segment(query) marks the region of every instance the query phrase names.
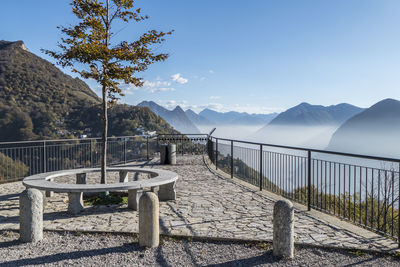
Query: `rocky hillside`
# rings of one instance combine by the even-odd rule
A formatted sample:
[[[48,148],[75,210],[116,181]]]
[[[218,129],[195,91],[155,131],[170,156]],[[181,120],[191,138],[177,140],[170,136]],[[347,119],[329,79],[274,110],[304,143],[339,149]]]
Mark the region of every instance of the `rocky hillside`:
[[[101,123],[100,99],[83,81],[65,74],[51,63],[29,52],[22,41],[12,42],[0,40],[0,141],[28,140],[52,138],[64,138],[75,137],[83,134],[98,136],[101,131],[99,127]],[[129,135],[136,134],[136,128],[140,126],[147,130],[156,130],[160,132],[171,132],[175,131],[165,121],[154,114],[149,109],[117,104],[110,112],[110,122],[109,135]]]

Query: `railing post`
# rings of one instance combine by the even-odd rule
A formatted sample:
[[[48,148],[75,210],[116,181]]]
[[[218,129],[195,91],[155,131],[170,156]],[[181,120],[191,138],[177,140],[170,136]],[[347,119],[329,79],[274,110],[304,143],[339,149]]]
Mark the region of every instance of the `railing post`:
[[[400,214],[399,212],[398,219],[398,248],[400,248]],[[400,184],[398,187],[398,206],[400,209]],[[400,161],[399,164],[399,175],[398,180],[400,180]]]
[[[47,166],[47,161],[46,146],[46,141],[43,141],[43,172],[46,172]]]
[[[184,154],[184,149],[183,145],[184,141],[183,143],[184,136],[182,134],[181,139],[181,146],[182,152],[181,150],[182,157]]]
[[[90,149],[89,147],[90,151],[90,166],[93,167],[93,156],[92,141],[94,140],[90,139]]]
[[[264,145],[260,144],[260,160],[259,164],[260,164],[259,168],[260,176],[260,183],[259,181],[260,187],[260,191],[262,191],[263,187],[263,171],[262,173],[263,167],[263,146]]]
[[[216,170],[218,170],[218,138],[216,138],[216,145],[215,158],[215,162]]]
[[[124,137],[124,164],[126,164],[126,137]]]
[[[148,161],[149,159],[149,136],[147,136],[146,139],[146,150],[147,152],[146,153],[146,157]]]
[[[312,210],[311,209],[311,152],[309,149],[308,154],[308,159],[307,163],[308,165],[307,170],[308,188],[307,197],[307,201],[308,211]]]
[[[233,178],[234,170],[233,171],[234,166],[233,155],[233,140],[231,140],[231,178]]]

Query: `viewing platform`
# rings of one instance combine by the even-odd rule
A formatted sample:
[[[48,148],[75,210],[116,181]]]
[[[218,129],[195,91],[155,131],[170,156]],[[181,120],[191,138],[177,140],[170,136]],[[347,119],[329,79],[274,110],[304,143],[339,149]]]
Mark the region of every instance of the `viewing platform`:
[[[160,165],[158,157],[148,160],[133,161],[119,166],[142,167],[169,170],[175,172],[179,175],[176,185],[176,201],[160,202],[160,233],[167,235],[197,237],[212,239],[226,239],[272,241],[272,215],[274,202],[281,197],[265,190],[259,191],[257,187],[234,178],[223,172],[216,170],[206,155],[184,155],[177,158],[177,165]],[[329,247],[348,248],[360,250],[372,250],[395,253],[399,247],[396,241],[377,234],[340,219],[315,210],[308,211],[306,206],[294,203],[295,207],[295,244]],[[89,206],[77,215],[72,215],[66,212],[68,196],[64,193],[55,193],[53,197],[47,199],[47,204],[44,211],[44,230],[88,232],[138,233],[138,212],[128,209],[126,204]],[[0,185],[0,230],[19,230],[19,205],[18,196],[25,188],[20,181]],[[118,173],[109,173],[109,183],[117,182],[119,178]],[[75,176],[65,176],[59,182],[72,183],[76,180]],[[87,174],[87,183],[97,182],[99,178],[93,174]]]

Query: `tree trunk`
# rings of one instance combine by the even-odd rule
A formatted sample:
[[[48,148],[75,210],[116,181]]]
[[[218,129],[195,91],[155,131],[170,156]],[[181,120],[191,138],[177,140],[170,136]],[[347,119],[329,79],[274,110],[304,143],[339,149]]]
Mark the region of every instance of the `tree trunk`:
[[[104,84],[102,87],[102,97],[103,121],[102,143],[101,166],[101,184],[105,184],[107,183],[106,174],[106,170],[107,158],[106,160],[107,154],[107,135],[108,125],[107,106],[107,102],[106,87]]]

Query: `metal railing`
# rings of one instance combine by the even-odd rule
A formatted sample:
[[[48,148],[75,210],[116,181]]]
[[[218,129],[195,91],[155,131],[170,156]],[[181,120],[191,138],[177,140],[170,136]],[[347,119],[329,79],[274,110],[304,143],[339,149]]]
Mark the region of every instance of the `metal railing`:
[[[250,142],[213,137],[207,134],[161,134],[155,137],[129,136],[108,138],[107,165],[126,163],[135,160],[153,158],[159,151],[160,143],[176,143],[178,154],[207,154],[217,169],[221,169],[232,177],[238,178],[256,186],[261,190],[267,190],[306,205],[309,210],[313,208],[342,218],[384,235],[397,239],[400,245],[400,188],[399,183],[400,159],[378,157],[279,145]],[[29,175],[45,172],[84,167],[98,167],[100,163],[101,139],[96,138],[79,139],[49,140],[19,142],[0,142],[0,183],[19,180]]]
[[[36,174],[46,172],[77,168],[99,167],[101,159],[101,138],[86,138],[81,139],[42,140],[36,141],[8,142],[0,142],[0,183],[9,182],[20,180],[27,176]],[[207,135],[193,134],[180,135],[172,134],[166,134],[153,137],[143,136],[133,136],[109,137],[107,143],[107,165],[121,164],[140,159],[149,159],[159,152],[159,144],[163,142],[173,142],[177,144],[179,153],[203,154],[206,151],[205,146],[208,137]]]
[[[206,153],[207,149],[206,145],[208,141],[208,134],[161,134],[157,136],[157,143],[172,143],[176,144],[177,148],[176,152],[181,155],[188,154],[194,154],[201,155]]]
[[[101,142],[101,138],[88,138],[84,139],[74,139],[48,140],[17,142],[0,142],[0,182],[9,182],[19,180],[29,175],[46,172],[77,168],[96,167],[100,166]],[[156,140],[148,137],[130,136],[122,137],[109,137],[107,144],[107,164],[111,165],[124,163],[141,158],[150,158],[157,150],[157,144]]]
[[[400,159],[355,154],[287,146],[242,141],[222,138],[210,137],[207,152],[216,169],[220,169],[231,176],[242,180],[256,186],[261,190],[267,190],[283,196],[294,201],[307,205],[309,211],[312,208],[337,216],[383,235],[397,239],[400,247],[400,218],[399,214],[400,200],[399,174],[400,170]]]

